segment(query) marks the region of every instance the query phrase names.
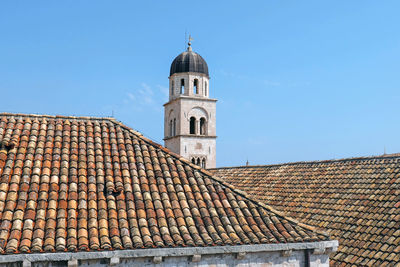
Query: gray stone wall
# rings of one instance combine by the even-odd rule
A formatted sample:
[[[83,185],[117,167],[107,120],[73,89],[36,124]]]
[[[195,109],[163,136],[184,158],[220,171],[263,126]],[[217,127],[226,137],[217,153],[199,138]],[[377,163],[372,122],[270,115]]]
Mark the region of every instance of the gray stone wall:
[[[121,258],[116,261],[112,262],[108,259],[100,259],[80,260],[71,264],[67,261],[39,262],[30,263],[32,267],[54,267],[69,266],[73,267],[77,266],[105,267],[110,266],[123,267],[127,266],[138,267],[156,266],[157,267],[171,267],[175,266],[184,267],[228,267],[232,266],[241,267],[295,267],[306,266],[305,259],[305,254],[303,250],[292,252],[289,256],[284,256],[279,252],[263,252],[249,253],[239,256],[236,254],[217,254],[190,256],[186,256],[158,258],[153,257],[137,258]],[[310,267],[329,267],[329,255],[322,255],[310,255]],[[0,264],[0,266],[14,267],[23,266],[22,263],[17,263]]]
[[[335,239],[327,241],[298,243],[267,244],[228,246],[200,247],[139,249],[127,250],[80,252],[41,253],[0,255],[0,266],[16,267],[18,266],[29,267],[33,266],[42,267],[69,266],[67,267],[88,266],[135,266],[139,267],[146,266],[212,266],[216,267],[239,266],[306,266],[306,260],[308,260],[311,267],[329,266],[329,254],[337,250],[338,243]]]
[[[170,257],[162,259],[162,262],[158,263],[154,263],[152,258],[130,259],[121,259],[120,263],[114,266],[120,267],[124,266],[141,267],[147,266],[168,267],[178,266],[183,267],[228,267],[232,266],[241,267],[267,267],[272,266],[276,267],[280,266],[291,267],[296,267],[305,266],[305,258],[304,251],[295,251],[289,257],[284,257],[278,252],[260,253],[250,253],[245,255],[243,259],[238,259],[237,255],[229,254],[209,255],[201,256],[198,262],[193,262],[193,257]],[[314,255],[310,264],[311,267],[329,267],[329,260],[327,255]],[[105,263],[101,264],[99,261],[95,261],[91,261],[81,262],[79,266],[105,267],[110,265]]]

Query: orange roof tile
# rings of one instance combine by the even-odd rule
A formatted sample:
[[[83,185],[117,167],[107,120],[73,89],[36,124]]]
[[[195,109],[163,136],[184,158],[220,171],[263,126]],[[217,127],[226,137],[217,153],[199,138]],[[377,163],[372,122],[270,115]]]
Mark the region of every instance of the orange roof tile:
[[[212,177],[207,171],[203,170],[113,119],[107,118],[68,117],[56,116],[10,114],[0,114],[0,252],[5,253],[17,253],[71,251],[83,251],[164,247],[204,246],[269,243],[286,243],[329,240],[329,236],[285,216],[264,204],[253,201],[244,194],[222,181]]]
[[[366,265],[375,264],[393,266],[399,260],[391,252],[400,247],[400,154],[381,156],[312,162],[304,162],[259,166],[228,167],[215,169],[209,171],[239,189],[246,191],[257,199],[282,211],[287,215],[316,226],[324,228],[330,233],[332,237],[339,240],[339,247],[337,252],[332,258],[331,264],[339,266]]]

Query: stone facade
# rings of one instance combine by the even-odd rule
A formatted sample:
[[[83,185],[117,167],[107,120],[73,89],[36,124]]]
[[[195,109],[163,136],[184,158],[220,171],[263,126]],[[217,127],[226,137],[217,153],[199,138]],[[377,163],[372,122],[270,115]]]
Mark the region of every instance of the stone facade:
[[[96,267],[117,266],[121,267],[128,266],[139,267],[148,266],[171,267],[169,266],[196,267],[216,266],[221,267],[235,266],[246,267],[276,267],[280,266],[295,267],[305,266],[316,267],[329,267],[329,254],[338,247],[337,241],[324,241],[322,242],[282,244],[254,245],[248,245],[206,248],[174,248],[152,249],[141,249],[124,251],[78,252],[27,254],[6,255],[0,257],[0,267],[5,266],[9,267],[14,266],[33,267],[58,267],[63,266],[67,267],[89,266]]]
[[[76,265],[70,261],[52,262],[38,262],[27,264],[22,267],[59,267],[63,266],[68,267],[89,266],[94,267],[106,267],[110,266],[123,267],[142,267],[146,266],[169,267],[207,267],[211,266],[226,267],[234,266],[247,267],[296,267],[307,266],[304,251],[294,251],[291,255],[286,257],[277,252],[261,252],[244,254],[243,259],[234,254],[195,255],[187,257],[178,257],[158,258],[154,257],[136,258],[123,258],[113,262],[111,259],[94,259],[77,261]],[[329,267],[329,255],[309,255],[309,267]],[[18,263],[11,263],[7,264],[0,264],[0,266],[15,267],[22,266]]]
[[[197,164],[204,168],[216,168],[216,104],[217,100],[209,98],[209,78],[206,74],[192,72],[174,73],[169,78],[169,101],[164,105],[165,109],[164,120],[164,135],[165,147]]]

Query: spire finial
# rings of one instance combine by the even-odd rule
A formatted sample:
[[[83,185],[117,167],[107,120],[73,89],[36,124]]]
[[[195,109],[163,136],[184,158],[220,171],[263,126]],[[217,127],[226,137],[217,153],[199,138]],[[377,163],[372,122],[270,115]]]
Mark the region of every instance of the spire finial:
[[[189,51],[192,51],[191,42],[193,39],[189,33],[188,49],[187,47],[188,52]]]

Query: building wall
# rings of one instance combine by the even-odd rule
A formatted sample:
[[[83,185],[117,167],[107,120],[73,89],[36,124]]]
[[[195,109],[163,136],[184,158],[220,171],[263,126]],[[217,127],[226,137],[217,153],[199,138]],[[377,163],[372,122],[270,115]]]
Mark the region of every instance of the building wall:
[[[207,135],[212,136],[216,136],[216,100],[214,99],[201,98],[189,97],[181,97],[165,104],[164,121],[164,136],[169,138],[169,120],[176,118],[177,120],[177,124],[176,135],[185,135],[189,134],[190,124],[190,115],[199,115],[206,113],[205,115],[207,120],[208,128]]]
[[[164,127],[165,147],[189,160],[193,157],[206,159],[206,168],[216,168],[216,99],[200,98],[183,96],[165,104]],[[205,135],[199,135],[200,119],[201,117],[205,117],[207,122],[207,129]],[[190,119],[193,115],[197,119],[196,132],[194,135],[190,134]],[[176,119],[176,125],[175,136],[171,136],[169,126],[170,128],[170,121]]]
[[[194,137],[178,137],[183,140],[180,143],[180,150],[179,154],[188,160],[192,160],[192,158],[206,159],[206,168],[215,168],[216,156],[216,142],[215,138],[198,137],[192,136]]]
[[[187,267],[226,267],[230,266],[243,267],[295,267],[306,266],[305,261],[305,253],[303,249],[298,251],[294,251],[288,256],[282,256],[281,252],[266,252],[246,253],[243,259],[238,259],[236,254],[216,254],[202,255],[198,262],[192,257],[183,256],[162,258],[161,263],[154,263],[154,258],[149,257],[143,258],[121,258],[119,262],[110,266],[124,267],[122,266],[143,267],[149,266],[166,267],[178,266]],[[310,254],[310,267],[329,267],[329,256],[326,254],[318,255]],[[110,265],[110,259],[93,259],[91,260],[80,260],[78,266],[105,267]],[[35,262],[31,264],[31,266],[40,267],[56,267],[67,266],[68,262],[66,261],[60,261],[58,262]],[[14,262],[16,263],[0,264],[1,267],[4,266],[11,267],[22,266],[22,263]]]

